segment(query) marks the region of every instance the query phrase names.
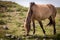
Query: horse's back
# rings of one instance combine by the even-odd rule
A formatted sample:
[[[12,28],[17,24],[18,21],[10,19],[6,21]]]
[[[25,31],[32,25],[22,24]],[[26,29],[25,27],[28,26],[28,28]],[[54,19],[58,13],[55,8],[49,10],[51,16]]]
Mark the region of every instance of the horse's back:
[[[45,4],[47,5],[35,5],[32,7],[34,18],[37,19],[41,20],[42,18],[42,20],[50,17],[55,10],[55,7],[54,6],[50,4]],[[55,15],[55,14],[54,13],[54,15]]]

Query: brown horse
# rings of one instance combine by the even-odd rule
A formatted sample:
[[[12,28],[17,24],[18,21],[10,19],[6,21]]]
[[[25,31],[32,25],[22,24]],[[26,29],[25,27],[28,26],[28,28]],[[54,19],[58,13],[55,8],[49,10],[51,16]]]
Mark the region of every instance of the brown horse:
[[[30,7],[28,11],[28,16],[27,14],[26,20],[24,26],[26,30],[27,35],[29,35],[31,24],[31,20],[33,23],[33,31],[34,29],[33,34],[35,34],[35,20],[37,20],[40,25],[42,29],[44,34],[45,34],[45,31],[43,27],[42,20],[47,19],[51,20],[50,21],[47,25],[53,25],[54,30],[54,34],[56,34],[56,30],[55,25],[56,24],[55,21],[56,13],[57,13],[56,9],[52,4],[48,4],[44,5],[45,4],[40,4],[38,5],[33,2],[31,2],[30,5]]]

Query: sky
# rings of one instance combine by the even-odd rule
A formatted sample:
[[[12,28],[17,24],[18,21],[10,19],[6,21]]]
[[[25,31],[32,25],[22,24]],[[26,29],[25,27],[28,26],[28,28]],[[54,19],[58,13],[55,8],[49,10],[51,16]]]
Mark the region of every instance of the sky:
[[[38,4],[52,4],[57,7],[60,7],[60,0],[5,0],[8,1],[12,1],[18,3],[20,5],[27,7],[29,7],[29,3],[32,2],[34,2]]]

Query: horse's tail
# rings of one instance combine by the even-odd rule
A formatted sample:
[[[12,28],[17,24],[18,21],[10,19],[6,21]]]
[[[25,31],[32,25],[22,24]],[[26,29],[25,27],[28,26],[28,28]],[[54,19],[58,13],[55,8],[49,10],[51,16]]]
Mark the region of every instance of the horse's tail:
[[[53,11],[52,16],[56,17],[56,15],[57,11],[55,6],[51,5]]]
[[[50,4],[51,5],[48,5],[50,9],[51,7],[52,13],[52,14],[49,18],[50,22],[46,25],[48,26],[49,24],[49,26],[52,25],[53,25],[53,20],[55,20],[56,15],[57,11],[55,7],[54,6]]]
[[[55,6],[51,4],[47,4],[47,6],[51,9],[52,13],[52,15],[50,16],[56,17],[56,15],[57,11]]]

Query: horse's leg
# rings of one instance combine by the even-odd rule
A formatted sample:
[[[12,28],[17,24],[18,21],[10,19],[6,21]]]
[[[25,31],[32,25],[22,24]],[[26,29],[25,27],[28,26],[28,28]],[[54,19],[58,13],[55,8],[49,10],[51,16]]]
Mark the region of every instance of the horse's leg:
[[[45,29],[44,31],[43,25],[41,21],[39,21],[39,23],[42,29],[44,34],[45,34]]]
[[[50,22],[46,25],[48,26],[49,25],[53,25],[54,30],[54,34],[56,34],[56,30],[55,25],[56,25],[55,20],[55,18],[51,17],[49,17]]]
[[[55,25],[56,25],[55,20],[55,18],[52,19],[52,20],[54,31],[54,36],[56,34],[56,30]]]
[[[49,26],[52,25],[52,18],[50,17],[48,18],[50,22],[46,25],[48,26],[49,24]]]
[[[32,20],[33,24],[33,34],[35,34],[35,22],[36,21]]]

